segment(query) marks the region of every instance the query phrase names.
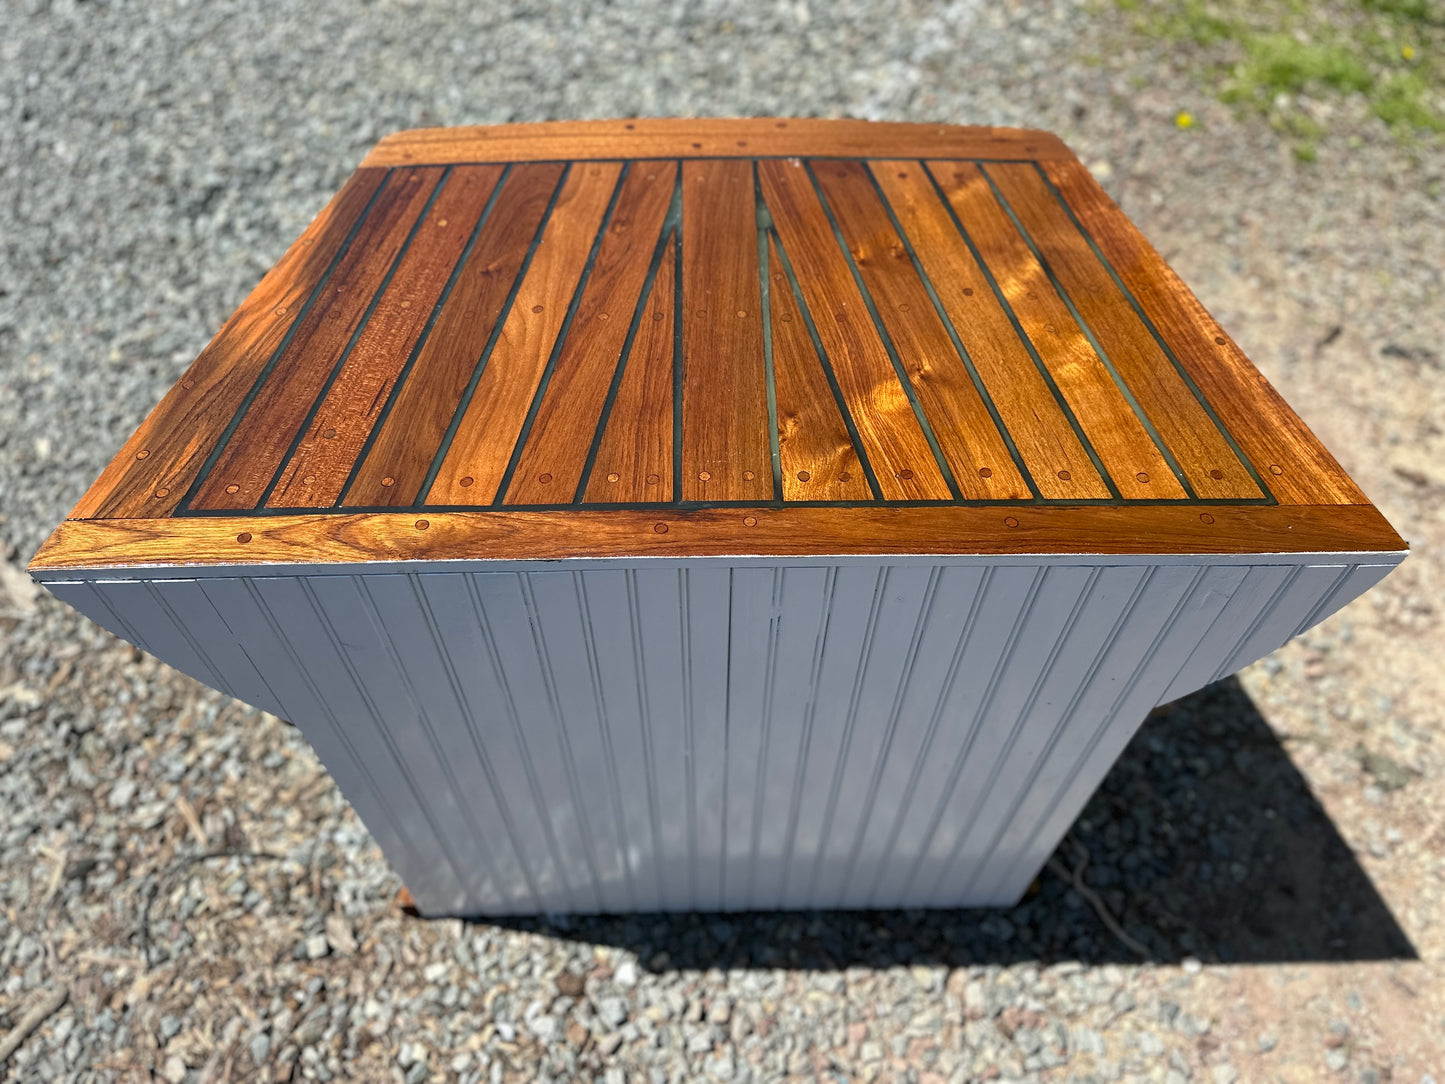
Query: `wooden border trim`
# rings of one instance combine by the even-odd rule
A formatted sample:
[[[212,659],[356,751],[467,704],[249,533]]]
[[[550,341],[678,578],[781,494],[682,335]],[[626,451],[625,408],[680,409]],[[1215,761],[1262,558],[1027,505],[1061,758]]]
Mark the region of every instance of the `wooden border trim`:
[[[1029,129],[837,120],[774,118],[669,118],[574,121],[406,130],[385,137],[364,159],[362,167],[521,161],[671,158],[833,157],[884,158],[957,157],[1027,161],[1057,159],[1073,161],[1075,156],[1055,134]]]
[[[691,557],[714,556],[827,557],[845,555],[1205,554],[1351,552],[1400,553],[1407,546],[1373,506],[1147,506],[1149,507],[871,508],[854,510],[844,521],[828,508],[733,507],[683,511],[368,513],[347,516],[235,517],[194,519],[65,521],[30,562],[30,572],[166,565],[346,564],[394,560],[556,559],[582,557]]]

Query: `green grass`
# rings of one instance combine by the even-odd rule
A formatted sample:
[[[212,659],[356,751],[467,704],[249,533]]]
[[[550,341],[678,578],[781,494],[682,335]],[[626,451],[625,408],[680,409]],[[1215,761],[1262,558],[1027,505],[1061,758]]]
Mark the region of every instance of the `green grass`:
[[[1310,102],[1327,103],[1358,95],[1401,141],[1430,138],[1445,132],[1445,0],[1113,0],[1138,33],[1178,45],[1198,69],[1213,93],[1240,110],[1264,114],[1304,161],[1314,161],[1327,128],[1313,117]]]

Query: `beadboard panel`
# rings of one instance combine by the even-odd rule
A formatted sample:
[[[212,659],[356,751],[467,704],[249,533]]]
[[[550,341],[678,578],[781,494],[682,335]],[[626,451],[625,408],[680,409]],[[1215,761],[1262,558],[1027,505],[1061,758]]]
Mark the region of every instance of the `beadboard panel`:
[[[539,568],[55,580],[46,586],[77,609],[187,674],[294,722],[311,742],[426,914],[1005,905],[1020,897],[1150,709],[1260,657],[1374,585],[1393,565],[1343,554],[1326,560],[1260,556],[1255,563],[949,560],[555,563]]]

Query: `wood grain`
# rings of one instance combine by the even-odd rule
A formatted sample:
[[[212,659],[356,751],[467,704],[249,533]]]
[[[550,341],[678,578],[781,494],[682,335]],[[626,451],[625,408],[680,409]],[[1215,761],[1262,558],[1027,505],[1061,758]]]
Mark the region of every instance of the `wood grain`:
[[[1369,503],[1349,476],[1131,222],[1078,161],[1046,162],[1041,168],[1057,188],[1226,425],[1278,500],[1294,504]]]
[[[383,561],[506,560],[623,557],[930,555],[1364,553],[1402,553],[1406,546],[1372,505],[1214,505],[1206,525],[1197,506],[1157,504],[1126,506],[1028,506],[1014,509],[972,506],[860,507],[841,517],[833,508],[742,506],[685,511],[589,510],[323,514],[207,518],[65,521],[29,564],[32,574],[151,566],[337,564]]]
[[[675,311],[677,253],[675,241],[664,254],[645,307],[583,499],[588,503],[613,503],[671,501],[673,492]]]
[[[75,518],[161,516],[175,509],[313,290],[322,281],[350,231],[385,180],[386,169],[364,169],[355,173],[265,276],[87,490],[71,514]]]
[[[559,352],[505,498],[507,504],[569,503],[579,488],[612,379],[623,356],[629,329],[642,302],[641,293],[659,243],[678,175],[676,163],[645,162],[633,164],[625,178],[567,336]]]
[[[255,508],[261,501],[312,406],[364,316],[443,174],[439,167],[394,172],[378,198],[361,230],[249,407],[213,467],[191,499],[190,507],[203,510]]]
[[[975,164],[934,161],[927,166],[991,273],[1006,304],[1012,310],[1122,496],[1131,499],[1183,499],[1186,495],[1149,433],[1047,279],[1047,275],[997,201]],[[955,302],[961,295],[964,308],[986,315],[997,300],[987,278],[981,272],[955,280],[945,293]]]
[[[284,467],[279,483],[266,502],[267,507],[332,507],[340,497],[354,462],[377,420],[397,378],[413,350],[503,171],[499,165],[454,168],[422,228],[423,232],[406,253],[335,382],[327,392],[299,446]]]
[[[769,295],[778,437],[784,500],[835,500],[866,501],[872,499],[872,491],[805,322],[774,242],[769,251]]]
[[[1257,498],[1264,495],[1167,357],[1149,333],[1032,164],[1003,163],[983,167],[1013,209],[1084,320],[1183,471],[1196,494],[1207,499]]]
[[[562,178],[564,167],[558,163],[516,166],[503,183],[497,202],[405,383],[396,391],[391,409],[340,503],[352,506],[408,505],[416,499],[438,448],[498,320],[504,315],[505,304],[550,200]]]
[[[756,211],[752,163],[745,161],[684,161],[682,175],[683,200],[682,253],[683,300],[682,323],[682,371],[681,499],[692,501],[771,500],[773,491],[757,238]]]
[[[383,139],[366,157],[365,166],[392,166],[437,163],[656,158],[747,158],[773,156],[904,157],[926,156],[1030,160],[1073,157],[1057,136],[1037,130],[814,119],[651,118],[629,120],[569,121],[492,126],[421,129],[398,132]]]
[[[1048,499],[1106,498],[1111,494],[1003,307],[986,282],[978,264],[920,163],[909,161],[874,162],[870,168],[931,284],[947,317],[964,345],[1042,496]],[[900,259],[891,249],[880,254]]]
[[[827,358],[835,374],[885,500],[950,500],[951,493],[852,274],[802,162],[764,161],[758,167],[764,197],[787,259],[791,262]]]
[[[616,163],[590,163],[572,168],[545,229],[536,256],[527,272],[495,345],[426,498],[430,504],[486,504],[495,499],[514,448],[598,234],[623,167]]]
[[[911,259],[863,163],[817,162],[813,169],[883,322],[908,372],[965,499],[1027,499],[1031,493]],[[1042,380],[1024,355],[998,363],[986,349],[973,359],[971,330],[966,323],[959,339],[980,371],[980,378],[1041,495],[1053,499],[1108,498],[1109,493]]]

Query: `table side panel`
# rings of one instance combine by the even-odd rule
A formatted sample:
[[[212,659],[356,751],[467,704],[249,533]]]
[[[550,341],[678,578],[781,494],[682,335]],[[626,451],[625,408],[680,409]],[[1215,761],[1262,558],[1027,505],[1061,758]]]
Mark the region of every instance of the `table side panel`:
[[[1024,888],[1147,711],[1182,670],[1238,665],[1307,625],[1377,579],[1381,570],[1347,556],[1335,567],[1270,558],[1255,566],[976,566],[791,564],[776,566],[259,578],[54,584],[65,597],[108,622],[143,623],[150,650],[210,680],[222,657],[236,694],[279,706],[315,745],[427,913],[1008,904]],[[1255,590],[1253,575],[1282,568],[1288,597]],[[1211,635],[1223,619],[1234,634]]]

